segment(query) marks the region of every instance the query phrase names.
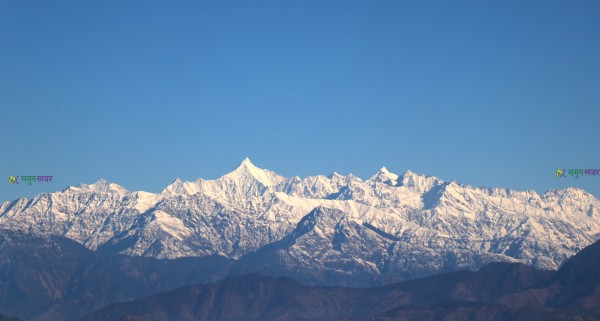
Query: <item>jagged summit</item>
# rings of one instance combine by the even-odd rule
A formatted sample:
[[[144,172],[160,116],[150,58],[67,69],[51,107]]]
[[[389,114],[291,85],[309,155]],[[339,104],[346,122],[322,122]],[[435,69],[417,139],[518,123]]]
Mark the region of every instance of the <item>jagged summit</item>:
[[[343,178],[344,176],[340,174],[335,171],[333,172],[327,176],[330,179],[339,178]]]
[[[108,182],[108,181],[104,179],[101,179],[96,182],[91,184],[81,184],[76,187],[83,190],[87,190],[99,193],[104,193],[112,191],[124,193],[128,191],[123,187],[117,184]]]
[[[265,186],[274,186],[280,183],[285,180],[285,178],[276,174],[274,172],[256,167],[248,157],[246,157],[237,168],[233,171],[223,176],[221,179],[225,179],[238,180],[242,179],[251,178],[255,179]]]
[[[572,188],[539,194],[532,191],[519,191],[473,187],[409,171],[399,176],[382,167],[371,179],[364,181],[350,174],[286,178],[268,170],[259,168],[246,158],[231,172],[217,179],[188,182],[177,179],[160,194],[132,192],[104,180],[29,199],[0,203],[0,228],[45,236],[59,235],[73,239],[92,250],[110,248],[114,253],[145,256],[163,259],[219,255],[238,260],[257,251],[270,253],[271,260],[261,260],[260,264],[273,265],[284,271],[297,271],[306,275],[325,275],[330,272],[351,275],[360,270],[365,279],[418,277],[437,272],[479,267],[487,262],[516,261],[547,269],[555,269],[568,257],[597,239],[600,234],[600,201],[585,191]],[[300,222],[310,223],[316,207],[326,215],[319,216],[314,229],[298,229]],[[295,231],[307,231],[293,243],[289,237]],[[273,251],[272,244],[285,245],[286,251]]]
[[[393,173],[389,172],[389,170],[384,166],[380,168],[380,172],[385,174],[387,175],[391,175],[389,174],[396,176],[397,178],[397,175],[395,174],[391,174]]]
[[[262,174],[265,170],[256,167],[248,157],[246,157],[235,170],[226,175],[232,174],[235,173],[243,173],[254,174],[258,175]]]
[[[359,177],[354,175],[355,174],[350,173],[347,175],[345,175],[345,176],[335,171],[325,177],[329,178],[327,179],[336,180],[340,180],[349,182],[352,181],[361,181],[363,180]]]
[[[262,169],[254,165],[250,159],[246,157],[237,168],[230,172],[215,180],[204,180],[200,178],[193,182],[189,182],[183,181],[179,178],[163,190],[162,194],[169,195],[183,195],[181,194],[192,195],[198,193],[208,193],[212,195],[223,194],[227,194],[234,190],[240,190],[244,191],[251,188],[256,182],[265,187],[273,187],[286,181],[286,178],[266,169]]]
[[[393,186],[397,185],[398,177],[398,175],[390,172],[384,165],[376,174],[371,177],[368,181],[380,183],[384,183]]]
[[[185,182],[184,182],[179,178],[175,180],[168,186],[162,191],[162,194],[181,194],[185,192]]]
[[[421,193],[429,190],[435,186],[439,186],[445,182],[441,179],[434,176],[424,175],[416,173],[408,169],[398,180],[397,186],[404,186],[414,190]]]

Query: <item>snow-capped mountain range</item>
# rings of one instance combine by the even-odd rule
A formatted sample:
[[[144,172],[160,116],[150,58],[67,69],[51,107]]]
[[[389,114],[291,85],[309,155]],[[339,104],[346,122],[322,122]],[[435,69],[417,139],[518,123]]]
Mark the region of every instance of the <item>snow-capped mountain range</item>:
[[[128,190],[118,185],[102,180],[93,184],[71,187],[59,192],[41,194],[31,199],[21,199],[0,204],[0,228],[45,236],[52,235],[67,237],[95,251],[168,259],[193,256],[220,255],[240,261],[239,271],[256,271],[273,275],[287,275],[311,283],[364,285],[383,283],[465,268],[476,268],[493,261],[521,262],[545,269],[556,269],[563,261],[600,237],[600,201],[582,189],[551,190],[541,195],[533,191],[518,191],[496,188],[478,188],[408,171],[400,176],[390,172],[384,167],[369,179],[339,175],[286,178],[271,171],[258,168],[246,158],[238,168],[216,180],[175,181],[159,194]]]

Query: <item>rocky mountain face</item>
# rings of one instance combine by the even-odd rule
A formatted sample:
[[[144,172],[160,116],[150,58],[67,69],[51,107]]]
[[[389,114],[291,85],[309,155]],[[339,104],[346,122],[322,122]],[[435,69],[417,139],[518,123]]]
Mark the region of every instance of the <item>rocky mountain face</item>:
[[[396,175],[383,168],[371,178],[363,180],[352,175],[339,175],[287,178],[270,171],[258,168],[246,158],[237,169],[216,180],[176,181],[159,194],[129,191],[122,187],[105,181],[69,188],[59,192],[42,194],[32,199],[21,199],[0,204],[0,229],[40,236],[64,236],[98,253],[166,259],[217,255],[239,261],[235,270],[240,274],[255,271],[272,276],[286,276],[311,284],[370,286],[463,269],[477,269],[489,262],[519,262],[543,269],[556,269],[568,258],[600,237],[600,200],[580,189],[552,190],[540,195],[532,191],[518,191],[495,188],[478,188],[411,172]]]
[[[98,254],[69,239],[57,237],[35,237],[1,230],[0,237],[0,313],[19,317],[26,320],[45,320],[60,321],[88,314],[111,303],[129,301],[184,286],[214,282],[225,277],[232,261],[226,258],[213,256],[167,260],[119,255]]]
[[[598,295],[600,288],[600,240],[571,259],[558,272],[541,270],[517,263],[491,263],[476,271],[462,271],[432,276],[385,286],[366,288],[314,287],[299,284],[287,278],[271,278],[253,274],[229,278],[215,284],[187,287],[127,303],[114,304],[85,317],[81,321],[136,320],[184,321],[189,320],[225,320],[236,321],[259,320],[265,321],[288,320],[344,320],[348,321],[369,320],[460,320],[485,321],[532,320],[600,320],[600,302]]]

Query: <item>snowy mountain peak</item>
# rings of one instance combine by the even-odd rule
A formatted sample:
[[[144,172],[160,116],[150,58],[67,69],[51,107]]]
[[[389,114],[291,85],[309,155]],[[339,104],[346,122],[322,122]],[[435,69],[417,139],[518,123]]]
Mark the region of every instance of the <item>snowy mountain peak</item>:
[[[436,177],[426,175],[418,174],[408,169],[401,177],[398,184],[399,186],[403,186],[421,193],[428,191],[433,187],[444,183],[444,181]]]
[[[345,177],[349,180],[347,181],[357,181],[362,182],[362,179],[357,176],[353,175],[355,174],[350,173]]]
[[[382,167],[370,180],[364,181],[350,174],[286,178],[256,166],[245,158],[235,170],[216,180],[175,181],[160,194],[127,191],[123,187],[101,180],[93,184],[69,188],[61,192],[43,194],[31,200],[25,199],[0,204],[0,228],[46,236],[57,235],[68,237],[92,249],[109,248],[116,253],[164,258],[222,255],[236,260],[261,252],[272,257],[259,263],[275,264],[276,268],[311,275],[322,275],[332,272],[355,276],[358,270],[369,279],[421,276],[435,272],[478,267],[490,261],[518,261],[546,269],[557,268],[567,257],[600,237],[600,201],[582,189],[552,190],[540,195],[532,191],[519,191],[497,188],[478,188],[408,171],[399,176]],[[271,244],[285,246],[285,251],[271,252]]]
[[[334,172],[327,176],[330,179],[338,178],[342,178],[345,177],[340,174],[334,171]]]
[[[129,192],[126,189],[119,185],[118,184],[110,183],[104,179],[101,179],[96,182],[92,184],[80,184],[78,187],[83,190],[87,190],[99,193],[106,193],[112,191],[123,193]]]
[[[227,178],[235,181],[239,180],[243,180],[249,178],[253,178],[265,186],[274,186],[284,181],[285,179],[284,177],[280,176],[275,173],[268,170],[259,168],[254,165],[247,156],[241,163],[234,171],[229,173],[221,178]]]
[[[162,191],[162,194],[182,194],[185,190],[183,181],[179,178],[178,178],[174,181]]]
[[[379,171],[382,173],[387,174],[391,174],[391,172],[389,172],[389,170],[384,166],[382,167],[381,167]]]
[[[368,181],[373,182],[380,183],[384,183],[393,186],[397,185],[398,175],[395,174],[390,172],[384,165],[375,175],[371,177]]]

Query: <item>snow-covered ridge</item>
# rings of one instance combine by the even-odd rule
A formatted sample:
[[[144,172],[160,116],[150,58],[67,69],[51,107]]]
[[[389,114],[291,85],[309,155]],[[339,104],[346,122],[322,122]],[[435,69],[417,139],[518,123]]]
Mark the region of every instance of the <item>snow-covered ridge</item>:
[[[0,227],[43,235],[59,235],[68,237],[94,250],[99,249],[126,254],[165,258],[218,254],[237,259],[296,234],[301,222],[319,213],[319,224],[307,225],[292,247],[277,250],[272,256],[277,264],[292,264],[286,269],[311,273],[316,269],[330,269],[350,272],[359,269],[375,278],[411,277],[460,268],[476,268],[490,261],[518,261],[544,268],[556,268],[567,258],[600,237],[600,202],[592,195],[580,189],[551,190],[543,194],[534,192],[495,188],[478,188],[408,171],[399,176],[383,167],[368,180],[337,174],[287,178],[256,166],[247,157],[235,170],[215,180],[175,181],[159,194],[128,190],[118,185],[101,180],[93,184],[71,187],[59,192],[41,194],[31,199],[21,199],[0,204]],[[310,244],[319,255],[317,264],[307,251]]]

